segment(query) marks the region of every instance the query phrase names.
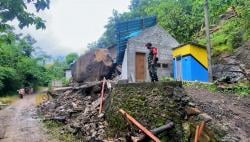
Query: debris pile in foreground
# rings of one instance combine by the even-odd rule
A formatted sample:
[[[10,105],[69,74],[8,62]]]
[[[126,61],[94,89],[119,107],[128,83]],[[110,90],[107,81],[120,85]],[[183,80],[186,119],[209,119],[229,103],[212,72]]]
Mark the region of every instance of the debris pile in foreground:
[[[185,92],[180,82],[139,83],[127,84],[118,84],[111,90],[105,88],[106,94],[104,98],[103,112],[99,114],[100,97],[102,82],[98,83],[94,83],[76,87],[64,87],[67,89],[55,89],[58,91],[53,93],[54,99],[43,103],[40,105],[39,110],[43,115],[46,120],[51,120],[63,122],[65,124],[62,128],[63,131],[72,133],[73,134],[88,141],[105,141],[109,140],[122,141],[131,140],[134,138],[139,139],[145,136],[142,132],[126,119],[118,110],[123,109],[145,127],[152,132],[163,128],[166,128],[164,132],[156,135],[161,141],[173,141],[177,142],[190,141],[194,140],[196,126],[205,120],[206,123],[203,133],[200,133],[200,139],[205,142],[211,140],[217,141],[218,136],[213,131],[214,128],[209,129],[206,125],[210,125],[209,122],[212,118],[205,113],[197,109]]]
[[[71,89],[66,91],[62,94],[51,101],[47,101],[43,103],[39,106],[39,110],[44,116],[45,120],[53,120],[63,122],[65,125],[62,130],[72,133],[77,136],[82,137],[88,141],[94,141],[103,140],[105,136],[105,128],[107,127],[107,123],[105,122],[103,113],[99,114],[98,109],[99,103],[98,94],[100,89],[98,84],[97,86],[92,86],[88,88],[78,89],[77,90]]]

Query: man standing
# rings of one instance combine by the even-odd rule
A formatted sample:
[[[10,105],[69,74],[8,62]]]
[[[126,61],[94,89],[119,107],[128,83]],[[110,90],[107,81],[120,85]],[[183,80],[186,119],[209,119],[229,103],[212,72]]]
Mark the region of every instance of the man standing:
[[[22,99],[25,94],[25,90],[26,89],[22,88],[18,90],[17,90],[20,98]]]
[[[151,79],[151,83],[152,82],[158,81],[157,70],[157,60],[158,62],[157,54],[157,49],[156,47],[152,47],[152,44],[150,43],[148,43],[144,46],[148,47],[146,48],[149,49],[150,53],[149,51],[148,58],[148,66],[149,74]]]

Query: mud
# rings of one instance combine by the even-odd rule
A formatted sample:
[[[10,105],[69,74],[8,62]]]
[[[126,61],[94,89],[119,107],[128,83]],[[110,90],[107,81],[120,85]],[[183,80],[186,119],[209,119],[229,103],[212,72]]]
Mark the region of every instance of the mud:
[[[11,105],[0,111],[0,141],[3,142],[49,142],[47,141],[54,142],[58,142],[47,135],[45,130],[42,127],[42,125],[38,118],[36,114],[35,101],[35,95],[31,95],[33,96],[25,96],[24,99],[16,101],[16,102]]]

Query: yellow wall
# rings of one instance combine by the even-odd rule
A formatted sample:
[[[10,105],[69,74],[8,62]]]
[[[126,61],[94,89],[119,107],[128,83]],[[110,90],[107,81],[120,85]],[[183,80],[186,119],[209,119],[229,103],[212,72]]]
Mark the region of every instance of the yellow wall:
[[[190,48],[191,48],[189,44],[187,45],[185,45],[181,47],[179,47],[173,50],[172,53],[173,57],[186,55],[189,54],[190,54],[191,50],[190,52]]]
[[[179,56],[183,56],[189,54],[190,54],[203,65],[207,68],[208,68],[208,62],[206,49],[202,48],[199,47],[191,44],[188,44],[183,46],[173,50],[172,53],[173,57]]]

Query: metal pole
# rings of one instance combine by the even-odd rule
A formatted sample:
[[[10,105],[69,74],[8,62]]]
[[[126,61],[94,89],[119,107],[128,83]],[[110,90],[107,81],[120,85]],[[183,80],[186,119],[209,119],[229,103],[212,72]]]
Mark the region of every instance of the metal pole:
[[[213,81],[212,74],[212,70],[211,55],[211,43],[210,39],[209,26],[209,19],[208,4],[208,0],[205,0],[204,8],[205,16],[205,26],[206,34],[207,42],[207,46],[208,62],[208,70],[209,82],[212,82]]]

